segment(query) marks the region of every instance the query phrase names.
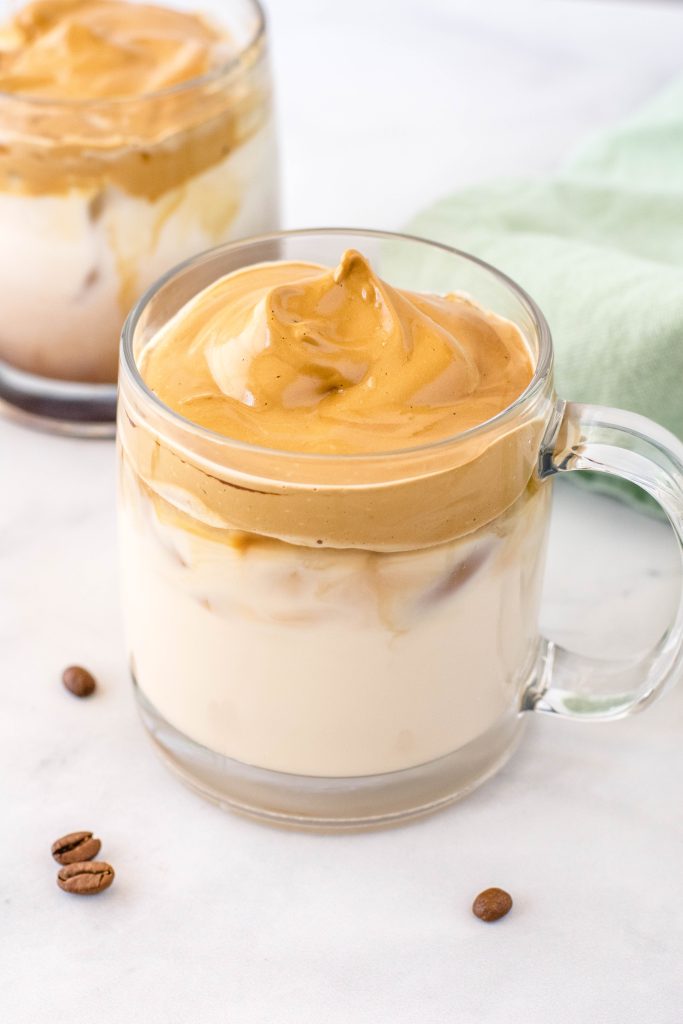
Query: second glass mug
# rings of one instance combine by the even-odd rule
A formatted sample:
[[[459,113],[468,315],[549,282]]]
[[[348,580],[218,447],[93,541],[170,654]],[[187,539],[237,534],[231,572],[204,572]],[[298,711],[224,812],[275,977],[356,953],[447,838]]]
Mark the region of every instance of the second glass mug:
[[[111,98],[52,98],[0,91],[0,211],[6,255],[0,266],[0,305],[4,313],[0,338],[0,410],[22,421],[64,433],[97,436],[114,435],[119,333],[133,302],[165,271],[203,248],[279,227],[277,154],[266,26],[259,0],[188,0],[180,6],[190,15],[202,15],[231,45],[215,69],[173,86]],[[0,21],[6,23],[24,6],[17,0],[0,0]],[[121,20],[126,17],[141,0],[121,5]],[[32,12],[40,24],[41,11]]]
[[[553,476],[583,469],[619,476],[641,486],[658,501],[683,542],[683,445],[657,424],[625,411],[565,403],[554,395],[551,336],[542,312],[512,280],[472,256],[426,240],[377,232],[321,229],[272,235],[227,245],[192,259],[162,278],[130,313],[122,339],[119,409],[120,534],[124,608],[132,672],[142,719],[164,757],[185,781],[220,804],[273,823],[323,829],[384,825],[437,809],[468,793],[500,768],[518,744],[531,711],[582,719],[613,720],[643,708],[677,675],[683,657],[683,599],[670,628],[648,657],[621,663],[601,662],[568,651],[538,635],[538,616]],[[264,260],[289,259],[334,265],[347,247],[359,248],[393,287],[440,293],[464,290],[484,307],[516,323],[534,355],[535,373],[526,391],[497,417],[455,437],[413,449],[368,455],[302,455],[250,446],[200,428],[164,406],[145,385],[137,368],[143,347],[183,304],[214,280],[238,268]],[[349,523],[357,540],[348,547]]]

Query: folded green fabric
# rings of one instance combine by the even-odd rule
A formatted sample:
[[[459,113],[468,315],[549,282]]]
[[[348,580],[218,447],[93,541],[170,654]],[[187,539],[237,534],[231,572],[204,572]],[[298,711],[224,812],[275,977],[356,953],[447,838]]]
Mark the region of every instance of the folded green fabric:
[[[408,230],[473,253],[508,273],[526,289],[539,304],[549,321],[555,344],[557,391],[567,399],[622,407],[649,416],[683,439],[683,81],[678,82],[626,123],[586,144],[558,175],[542,180],[498,181],[462,190],[417,216]],[[649,509],[650,504],[641,491],[629,485],[613,488],[609,478],[600,478],[598,483]]]

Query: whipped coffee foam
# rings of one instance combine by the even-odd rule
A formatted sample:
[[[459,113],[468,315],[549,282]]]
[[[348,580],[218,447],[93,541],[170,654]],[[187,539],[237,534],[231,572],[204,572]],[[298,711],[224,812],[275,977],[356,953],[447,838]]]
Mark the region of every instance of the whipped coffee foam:
[[[439,296],[402,292],[379,280],[360,253],[348,252],[335,270],[288,262],[258,264],[220,279],[192,299],[148,342],[141,355],[141,375],[163,403],[186,418],[226,438],[255,445],[254,457],[232,450],[224,472],[203,471],[200,461],[188,459],[171,445],[158,447],[147,433],[125,431],[144,481],[161,497],[169,486],[201,498],[207,524],[259,533],[298,544],[394,550],[431,546],[472,531],[499,516],[522,492],[532,472],[541,422],[523,418],[423,455],[421,449],[467,429],[499,413],[524,390],[532,374],[530,353],[518,328],[457,295]],[[289,449],[311,456],[364,455],[367,461],[314,461],[312,466],[286,457]],[[415,447],[416,455],[401,467],[400,486],[392,453]],[[300,486],[298,474],[307,471],[314,487]]]
[[[396,289],[380,279],[360,253],[347,250],[335,270],[286,261],[250,266],[220,279],[192,299],[159,333],[142,355],[141,372],[146,382],[164,403],[199,425],[231,438],[274,449],[330,454],[349,454],[381,452],[424,444],[459,434],[497,415],[525,390],[533,373],[529,351],[517,327],[457,295],[424,295]]]

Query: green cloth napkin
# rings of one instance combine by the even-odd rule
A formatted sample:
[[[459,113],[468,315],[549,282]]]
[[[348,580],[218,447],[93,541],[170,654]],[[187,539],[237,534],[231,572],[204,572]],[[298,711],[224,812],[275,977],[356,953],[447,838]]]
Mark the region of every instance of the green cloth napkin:
[[[517,280],[539,304],[549,321],[555,344],[557,392],[567,399],[622,407],[649,416],[683,439],[683,81],[679,81],[629,120],[585,145],[558,175],[540,180],[502,180],[464,189],[420,214],[409,226],[413,233],[447,243],[482,257]],[[650,509],[650,499],[632,485],[613,488],[610,478],[598,477],[598,484]]]

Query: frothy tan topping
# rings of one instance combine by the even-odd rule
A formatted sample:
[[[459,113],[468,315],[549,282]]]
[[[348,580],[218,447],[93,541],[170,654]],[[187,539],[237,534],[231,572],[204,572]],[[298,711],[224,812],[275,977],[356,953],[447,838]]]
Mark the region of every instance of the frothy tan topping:
[[[475,531],[503,514],[526,490],[532,490],[547,396],[538,389],[519,413],[463,438],[462,432],[508,407],[525,389],[532,375],[532,360],[520,330],[455,293],[443,297],[395,289],[379,279],[359,252],[349,251],[334,271],[311,263],[278,262],[255,265],[219,279],[188,302],[147,343],[140,356],[140,374],[165,405],[215,433],[189,436],[181,421],[173,424],[134,392],[123,373],[118,430],[120,445],[161,514],[188,529],[231,544],[243,532],[309,546],[393,551],[432,546]],[[334,454],[364,454],[364,459],[330,459]],[[249,442],[252,447],[231,446],[230,439]],[[312,455],[304,460],[291,452]]]
[[[265,263],[249,267],[218,280],[191,300],[160,332],[144,352],[141,371],[146,382],[165,404],[195,423],[227,437],[278,450],[338,454],[371,453],[412,447],[456,435],[491,418],[509,406],[528,386],[533,372],[529,351],[517,327],[458,295],[436,296],[395,289],[379,278],[361,254],[349,249],[335,270],[298,262]]]
[[[21,10],[0,32],[0,190],[38,195],[77,191],[94,193],[110,186],[154,202],[225,159],[262,127],[269,114],[270,85],[264,37],[256,35],[250,44],[238,50],[227,32],[196,15],[151,4],[135,4],[120,0],[38,0]],[[232,4],[225,4],[225,14],[230,17]],[[234,190],[239,193],[241,182],[235,181]]]
[[[127,3],[123,0],[38,0],[24,8],[0,33],[0,91],[53,99],[110,99],[144,95],[202,76],[225,61],[229,54],[225,36],[196,15],[155,5]]]

